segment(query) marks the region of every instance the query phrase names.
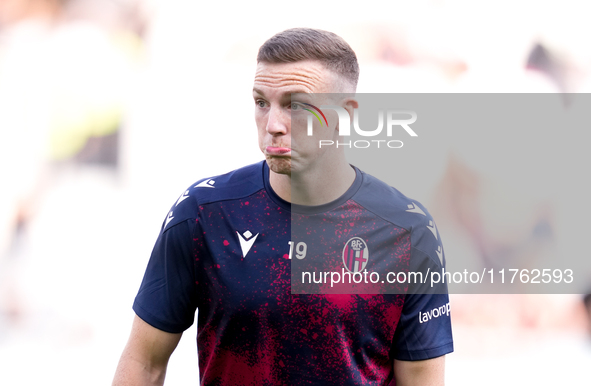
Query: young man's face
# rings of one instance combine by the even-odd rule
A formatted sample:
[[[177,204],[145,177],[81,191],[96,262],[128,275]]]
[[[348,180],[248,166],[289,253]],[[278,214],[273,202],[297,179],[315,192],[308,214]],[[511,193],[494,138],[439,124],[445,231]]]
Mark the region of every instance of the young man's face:
[[[275,173],[291,175],[292,170],[301,171],[318,161],[326,153],[325,149],[320,149],[318,144],[320,139],[334,140],[338,133],[335,129],[335,120],[329,120],[329,125],[314,124],[314,137],[307,136],[306,130],[307,112],[297,109],[297,105],[293,105],[293,115],[291,95],[297,93],[327,93],[336,92],[335,88],[339,78],[318,61],[302,61],[293,63],[270,63],[262,62],[257,65],[253,90],[253,96],[255,104],[255,119],[258,130],[259,147],[265,156],[270,169]],[[302,101],[319,105],[323,101]],[[292,123],[295,130],[292,134]]]

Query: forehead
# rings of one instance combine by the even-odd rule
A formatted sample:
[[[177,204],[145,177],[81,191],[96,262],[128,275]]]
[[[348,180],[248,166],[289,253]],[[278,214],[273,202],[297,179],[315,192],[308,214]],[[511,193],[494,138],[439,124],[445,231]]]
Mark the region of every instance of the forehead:
[[[335,79],[336,75],[321,63],[317,61],[302,61],[291,63],[274,63],[262,62],[258,62],[254,80],[254,89],[259,92],[266,93],[271,92],[294,93],[298,92],[303,93],[325,93],[334,92]]]

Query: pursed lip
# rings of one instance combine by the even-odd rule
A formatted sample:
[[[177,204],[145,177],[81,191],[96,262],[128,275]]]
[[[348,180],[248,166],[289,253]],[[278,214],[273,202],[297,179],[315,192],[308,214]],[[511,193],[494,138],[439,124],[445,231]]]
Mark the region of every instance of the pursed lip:
[[[291,154],[291,149],[286,147],[268,146],[266,148],[266,153],[270,155],[281,156],[286,156]]]

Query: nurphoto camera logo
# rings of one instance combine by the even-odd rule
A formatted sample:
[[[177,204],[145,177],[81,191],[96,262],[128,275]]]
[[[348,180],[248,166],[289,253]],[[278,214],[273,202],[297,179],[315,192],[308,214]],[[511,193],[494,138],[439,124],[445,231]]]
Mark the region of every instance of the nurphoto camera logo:
[[[401,127],[410,137],[416,137],[419,135],[409,126],[417,121],[417,112],[410,110],[378,110],[378,123],[377,128],[369,130],[365,130],[360,127],[359,118],[359,109],[354,109],[353,118],[353,129],[356,134],[363,137],[376,137],[383,136],[384,126],[387,139],[378,139],[337,142],[330,140],[319,140],[319,148],[330,146],[354,148],[378,148],[383,147],[394,148],[401,148],[405,144],[400,140],[390,138],[393,137],[394,127]],[[313,136],[313,129],[314,117],[319,121],[321,126],[328,125],[326,117],[322,110],[325,109],[332,109],[337,113],[339,122],[339,136],[348,137],[352,135],[350,114],[345,108],[333,105],[323,105],[319,108],[311,104],[299,102],[295,104],[312,114],[307,117],[307,136]]]

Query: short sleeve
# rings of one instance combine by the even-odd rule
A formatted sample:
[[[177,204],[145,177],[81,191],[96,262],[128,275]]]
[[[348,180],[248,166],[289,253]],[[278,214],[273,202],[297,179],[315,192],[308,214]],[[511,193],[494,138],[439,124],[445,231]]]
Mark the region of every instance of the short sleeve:
[[[195,312],[197,307],[193,247],[193,236],[195,225],[195,219],[187,219],[164,227],[156,242],[146,269],[144,277],[133,305],[134,312],[143,320],[154,327],[170,333],[181,333],[193,324]]]
[[[449,298],[447,294],[410,294],[406,296],[401,317],[398,324],[393,345],[393,355],[394,359],[410,361],[422,360],[434,358],[453,352],[453,344],[451,327]]]
[[[410,271],[421,272],[426,280],[409,286],[409,291],[406,295],[400,320],[397,328],[392,347],[395,359],[411,361],[422,360],[434,358],[453,352],[453,342],[450,313],[451,309],[446,283],[441,283],[432,286],[429,280],[430,272],[441,271],[445,266],[445,261],[439,235],[429,238],[424,237],[429,234],[422,228],[413,238],[416,247],[412,247]]]

